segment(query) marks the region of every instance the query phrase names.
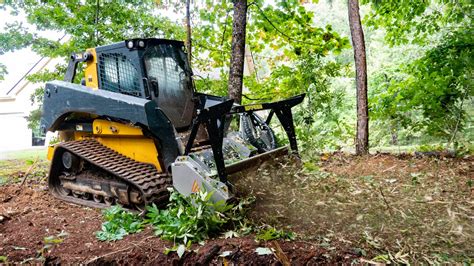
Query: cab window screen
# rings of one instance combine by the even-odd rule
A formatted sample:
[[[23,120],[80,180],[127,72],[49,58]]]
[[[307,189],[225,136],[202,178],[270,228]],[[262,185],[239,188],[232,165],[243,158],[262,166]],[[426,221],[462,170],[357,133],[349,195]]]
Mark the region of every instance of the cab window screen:
[[[166,44],[162,44],[153,47],[148,50],[145,55],[145,62],[148,78],[155,78],[158,82],[161,93],[165,96],[173,96],[180,90],[184,89],[184,81],[186,77],[185,72],[185,62],[183,59],[184,53],[176,46]]]
[[[139,84],[139,77],[137,69],[133,65],[125,56],[117,53],[109,53],[105,54],[101,54],[99,57],[99,65],[101,80],[101,89],[127,94],[135,96],[141,96],[141,90]]]

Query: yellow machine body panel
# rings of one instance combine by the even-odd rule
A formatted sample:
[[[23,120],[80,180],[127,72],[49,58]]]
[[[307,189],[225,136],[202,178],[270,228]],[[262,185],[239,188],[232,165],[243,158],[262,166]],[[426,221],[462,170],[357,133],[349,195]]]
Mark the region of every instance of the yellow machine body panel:
[[[93,137],[105,146],[118,152],[119,153],[137,161],[147,163],[154,165],[159,172],[162,172],[161,166],[158,160],[158,153],[153,139],[144,136],[141,128],[135,126],[99,119],[93,120]]]
[[[99,89],[98,82],[97,59],[96,52],[94,48],[89,48],[91,49],[87,49],[87,52],[90,52],[93,56],[91,61],[87,61],[87,64],[85,70],[85,74],[86,86],[91,88],[95,90]]]
[[[122,154],[134,160],[145,163],[153,164],[159,172],[162,172],[161,167],[157,158],[158,154],[154,143],[152,139],[147,138],[115,137],[95,137],[99,142],[105,146]]]
[[[137,137],[143,137],[142,128],[131,125],[99,119],[95,119],[93,122],[93,135],[104,136]]]
[[[103,145],[121,154],[139,162],[148,163],[154,165],[159,173],[163,171],[158,160],[158,152],[155,145],[154,140],[143,135],[141,128],[135,126],[99,119],[95,119],[92,126],[93,130],[92,134],[87,132],[75,131],[73,135],[75,140],[88,139],[93,138],[100,142]],[[52,160],[55,146],[49,146],[47,156],[48,160]]]
[[[47,155],[47,160],[52,161],[54,153],[54,152],[56,145],[50,145],[48,146]]]

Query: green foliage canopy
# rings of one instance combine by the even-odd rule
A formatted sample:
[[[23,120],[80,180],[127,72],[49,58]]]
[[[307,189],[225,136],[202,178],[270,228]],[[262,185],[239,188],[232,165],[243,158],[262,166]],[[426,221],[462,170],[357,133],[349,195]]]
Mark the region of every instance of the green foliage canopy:
[[[388,71],[380,71],[376,73],[373,80],[375,86],[370,103],[371,107],[372,117],[376,119],[387,119],[392,124],[399,124],[403,127],[425,132],[431,136],[441,138],[448,142],[455,140],[458,132],[463,129],[468,119],[465,107],[473,96],[474,52],[473,54],[474,34],[472,25],[473,5],[471,1],[418,1],[403,1],[396,5],[389,2],[379,1],[365,1],[371,3],[372,10],[366,19],[368,25],[375,29],[382,28],[386,31],[385,40],[391,46],[404,45],[408,43],[417,44],[424,50],[418,58],[410,58],[402,64],[394,67]]]
[[[296,74],[296,70],[290,71],[299,60],[305,60],[309,57],[321,58],[332,52],[337,53],[348,46],[348,39],[341,36],[329,26],[322,28],[313,25],[314,13],[310,12],[297,1],[278,1],[273,5],[264,5],[264,1],[259,0],[249,3],[247,31],[247,45],[257,66],[257,74],[246,77],[245,85],[249,90],[252,98],[277,99],[305,92],[310,84],[297,84],[302,86],[289,86],[283,82],[288,77]],[[207,0],[205,7],[199,10],[200,17],[202,24],[195,27],[196,34],[193,38],[198,51],[208,51],[206,58],[198,62],[198,67],[204,70],[211,68],[222,68],[221,77],[222,82],[214,82],[213,87],[205,89],[222,93],[226,84],[226,69],[229,60],[232,22],[230,13],[232,9],[232,1],[221,1],[217,4]],[[276,77],[281,77],[278,82],[273,79]],[[280,73],[270,76],[274,72]]]

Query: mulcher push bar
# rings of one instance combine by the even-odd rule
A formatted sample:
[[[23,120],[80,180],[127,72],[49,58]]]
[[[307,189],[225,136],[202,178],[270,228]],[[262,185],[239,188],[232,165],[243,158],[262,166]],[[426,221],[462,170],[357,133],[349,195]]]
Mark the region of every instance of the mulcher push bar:
[[[284,100],[270,103],[267,103],[233,106],[233,100],[228,100],[205,108],[205,102],[209,96],[205,95],[199,95],[200,101],[200,105],[197,109],[197,115],[193,121],[191,128],[191,132],[185,150],[185,155],[189,154],[193,146],[200,125],[204,123],[207,129],[210,143],[212,148],[218,174],[221,182],[228,184],[222,148],[226,121],[226,117],[233,114],[244,113],[251,113],[255,111],[266,110],[271,110],[265,122],[269,124],[274,114],[276,114],[288,137],[292,153],[297,154],[298,150],[292,115],[291,108],[299,104],[303,101],[305,94],[301,94]]]

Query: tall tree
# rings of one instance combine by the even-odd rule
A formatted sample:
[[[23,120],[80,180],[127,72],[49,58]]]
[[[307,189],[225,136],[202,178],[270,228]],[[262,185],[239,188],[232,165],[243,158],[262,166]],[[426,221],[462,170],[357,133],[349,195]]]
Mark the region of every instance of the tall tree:
[[[354,56],[356,73],[357,117],[356,142],[356,154],[359,155],[368,154],[369,148],[369,141],[368,143],[369,135],[369,125],[367,91],[367,72],[366,53],[364,35],[361,23],[359,11],[359,5],[358,0],[348,0],[348,13]]]
[[[242,99],[243,76],[245,55],[246,24],[247,16],[247,0],[233,0],[234,6],[232,36],[231,55],[228,88],[228,93],[230,98],[235,100],[235,102],[240,104]]]
[[[190,8],[190,4],[191,0],[186,0],[186,47],[188,60],[189,64],[191,64],[192,54],[192,38],[191,23]]]

